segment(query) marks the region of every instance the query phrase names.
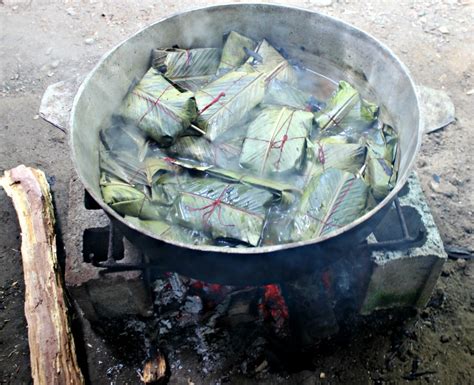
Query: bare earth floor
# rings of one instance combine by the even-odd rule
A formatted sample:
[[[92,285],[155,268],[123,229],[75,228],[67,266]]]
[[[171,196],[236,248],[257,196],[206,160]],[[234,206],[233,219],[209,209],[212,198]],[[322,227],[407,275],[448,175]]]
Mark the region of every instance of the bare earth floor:
[[[67,211],[67,186],[74,171],[70,160],[66,134],[40,119],[37,114],[41,96],[49,84],[87,72],[103,53],[132,33],[166,15],[196,6],[220,2],[216,1],[142,1],[124,0],[94,1],[0,0],[0,173],[21,163],[42,169],[50,176],[60,225]],[[286,2],[337,17],[369,32],[393,49],[410,69],[417,83],[447,91],[456,106],[456,122],[437,132],[425,136],[416,169],[445,244],[474,248],[474,183],[472,150],[474,143],[472,111],[474,106],[474,3],[470,0],[434,1],[385,0],[372,2],[307,0]],[[259,379],[260,383],[327,384],[470,384],[474,376],[474,266],[472,261],[450,261],[446,264],[429,306],[404,323],[387,330],[358,333],[343,343],[335,344],[315,354],[310,365],[304,370],[293,373],[267,373]],[[23,313],[23,282],[20,249],[20,234],[14,210],[4,191],[0,191],[0,384],[31,384],[26,326]],[[107,369],[118,363],[114,358],[95,352],[94,364],[88,369],[97,384],[129,384],[140,383],[137,374],[132,370],[107,376]],[[205,377],[194,371],[189,371],[189,383],[207,384],[219,382],[217,378]],[[230,377],[227,382],[236,384],[257,383],[256,378]],[[432,372],[418,377],[408,378],[415,360],[420,372]],[[434,174],[440,177],[440,187],[434,190],[431,184]],[[98,342],[87,336],[91,346]],[[170,383],[184,383],[172,378]]]

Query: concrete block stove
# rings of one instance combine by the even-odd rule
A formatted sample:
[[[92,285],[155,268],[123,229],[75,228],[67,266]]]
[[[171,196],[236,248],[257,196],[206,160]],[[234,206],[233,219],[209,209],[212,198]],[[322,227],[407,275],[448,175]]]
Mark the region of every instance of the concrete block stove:
[[[417,175],[413,174],[384,220],[363,244],[356,245],[344,255],[335,256],[334,262],[322,270],[312,271],[293,282],[276,282],[287,307],[291,328],[302,343],[307,344],[316,339],[337,333],[340,324],[350,317],[368,315],[377,310],[410,307],[423,307],[427,302],[447,256],[433,218],[427,205]],[[89,320],[126,317],[132,315],[148,317],[153,315],[153,297],[159,297],[161,293],[152,290],[153,282],[162,278],[164,273],[147,261],[146,257],[110,226],[106,216],[87,195],[78,179],[72,179],[70,187],[70,203],[68,219],[63,235],[66,251],[66,286]]]

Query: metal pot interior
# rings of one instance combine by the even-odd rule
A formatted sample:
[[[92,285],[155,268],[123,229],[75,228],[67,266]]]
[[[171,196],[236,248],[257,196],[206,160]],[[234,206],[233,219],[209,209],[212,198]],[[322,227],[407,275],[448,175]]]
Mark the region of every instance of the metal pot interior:
[[[142,77],[150,64],[150,52],[152,48],[178,45],[184,48],[222,46],[222,35],[234,29],[257,40],[265,38],[271,43],[284,49],[290,57],[300,60],[304,65],[334,79],[347,80],[382,107],[383,119],[393,125],[399,133],[399,176],[395,189],[374,209],[356,221],[322,238],[293,244],[233,250],[238,253],[267,252],[320,242],[329,238],[334,238],[366,221],[391,201],[406,181],[420,145],[422,124],[414,85],[406,68],[391,51],[371,36],[345,23],[331,17],[297,8],[265,4],[234,4],[209,7],[178,14],[152,24],[117,46],[104,56],[82,84],[75,98],[70,123],[70,141],[75,168],[85,187],[106,212],[128,226],[136,230],[102,201],[99,185],[98,147],[99,130],[108,124],[110,117],[117,109],[133,81]],[[221,248],[214,246],[175,245],[217,252]],[[155,235],[139,230],[149,236],[161,240]]]

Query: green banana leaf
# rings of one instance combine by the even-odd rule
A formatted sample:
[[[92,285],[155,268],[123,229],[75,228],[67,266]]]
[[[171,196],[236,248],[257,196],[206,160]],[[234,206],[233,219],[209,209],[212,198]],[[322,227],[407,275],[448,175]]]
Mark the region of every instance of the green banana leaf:
[[[361,98],[360,102],[359,109],[360,118],[366,121],[372,121],[377,118],[379,111],[379,107],[376,103],[372,103],[366,100]]]
[[[103,173],[100,182],[101,190],[104,201],[107,204],[121,215],[127,215],[137,217],[144,219],[157,219],[165,215],[166,215],[167,209],[158,203],[153,201],[149,195],[146,186],[132,186],[119,180],[109,176]]]
[[[214,166],[222,168],[230,169],[234,169],[239,168],[239,158],[242,148],[245,137],[245,133],[238,133],[238,136],[225,135],[225,134],[220,136],[212,143],[213,153],[213,158],[211,162]]]
[[[322,131],[320,134],[323,137],[342,136],[346,137],[348,142],[358,142],[363,137],[370,136],[370,132],[372,131],[374,126],[377,126],[377,117],[379,109],[377,105],[369,102],[359,97],[359,100],[343,119],[336,124]]]
[[[179,138],[172,146],[167,149],[167,152],[172,156],[185,160],[192,160],[208,164],[213,162],[211,161],[214,157],[214,153],[212,143],[208,141],[205,137],[199,136],[185,136]]]
[[[165,172],[176,171],[177,167],[166,160],[166,155],[153,143],[145,138],[144,134],[136,126],[116,124],[100,131],[99,157],[99,163],[102,171],[131,185],[151,185],[154,177],[158,174]]]
[[[268,190],[279,197],[282,204],[288,205],[294,202],[296,196],[301,195],[302,191],[295,187],[294,184],[289,184],[275,180],[254,176],[241,172],[213,167],[207,170],[206,173],[217,178],[227,181],[243,184]]]
[[[138,158],[143,158],[147,150],[147,142],[148,140],[145,134],[135,125],[128,125],[120,119],[116,117],[114,117],[111,125],[104,128],[99,132],[100,141],[104,146],[106,150],[114,152],[123,151],[129,152]]]
[[[292,184],[289,184],[276,180],[258,177],[239,171],[228,169],[220,168],[213,165],[202,165],[192,160],[183,160],[169,158],[169,162],[177,166],[180,166],[185,169],[201,172],[227,182],[239,183],[268,190],[279,197],[281,201],[287,204],[293,202],[295,198],[295,194],[302,194],[302,191],[297,188]],[[183,191],[184,188],[183,183],[184,180],[189,181],[189,179],[183,179],[183,175],[170,173],[160,176],[154,183],[154,188],[161,186],[160,195],[164,190],[167,197],[176,195],[176,192]],[[164,199],[155,197],[153,198],[162,202],[170,202],[169,198]]]
[[[297,75],[292,65],[272,46],[266,40],[262,40],[258,45],[255,51],[256,53],[261,59],[256,59],[255,57],[251,57],[247,60],[247,64],[254,68],[257,72],[264,73],[266,77],[266,82],[267,84],[275,79],[295,85],[297,82]]]
[[[381,157],[368,145],[366,167],[364,174],[365,182],[370,185],[372,193],[376,200],[381,200],[385,198],[394,186],[391,182],[393,179],[393,174],[394,172],[392,164],[388,162],[385,158]]]
[[[265,108],[250,125],[244,143],[240,160],[242,166],[255,172],[259,175],[265,175],[269,173],[282,173],[301,169],[304,157],[306,145],[306,139],[310,132],[312,125],[313,114],[309,112],[294,110],[285,107],[279,108]]]
[[[196,117],[196,105],[192,92],[181,92],[163,77],[161,73],[152,67],[142,79],[126,97],[122,106],[122,116],[127,120],[136,125],[159,144],[163,146],[170,146],[175,140],[190,124]]]
[[[292,240],[306,240],[323,236],[341,227],[350,223],[359,217],[364,211],[366,205],[368,189],[364,181],[350,173],[336,169],[330,169],[324,173],[311,179],[304,193],[294,220],[292,235]]]
[[[198,111],[197,123],[199,127],[206,131],[206,136],[209,140],[213,141],[221,134],[245,118],[249,112],[253,109],[263,100],[264,94],[264,88],[263,75],[256,72],[251,73],[240,71],[230,72],[206,86],[195,94]]]
[[[164,206],[171,206],[174,202],[179,193],[184,190],[186,185],[189,183],[192,178],[187,172],[179,172],[173,173],[163,174],[156,178],[153,183],[151,187],[151,192],[152,200],[157,203]]]
[[[175,223],[210,234],[213,239],[220,238],[229,238],[241,241],[256,247],[259,244],[267,210],[273,196],[270,192],[241,184],[226,183],[210,178],[198,178],[185,185],[184,191],[180,193],[170,211],[168,218],[170,222]]]
[[[201,88],[215,79],[215,75],[219,65],[222,50],[215,48],[179,49],[156,49],[152,51],[152,67],[163,73],[167,79],[180,88],[194,92]]]
[[[156,175],[166,172],[173,172],[179,168],[165,159],[167,157],[150,156],[145,158],[141,161],[126,151],[111,152],[104,149],[101,144],[99,152],[101,170],[131,185],[144,185],[151,186]]]
[[[243,134],[232,138],[226,134],[226,137],[220,136],[212,143],[204,137],[188,136],[179,138],[176,143],[166,150],[167,152],[179,160],[187,160],[200,162],[202,164],[212,165],[224,168],[234,168],[238,167],[238,158],[240,154],[244,138]]]
[[[245,49],[250,50],[254,50],[257,44],[256,42],[251,39],[240,34],[232,30],[227,37],[223,48],[219,66],[218,68],[220,73],[231,71],[242,65],[248,57],[248,55]]]
[[[212,143],[214,155],[214,159],[211,163],[217,167],[231,169],[235,170],[240,168],[239,159],[241,153],[244,140],[245,139],[249,124],[259,115],[262,110],[261,103],[258,106],[249,111],[245,117],[237,122],[237,124],[232,124],[230,128],[217,136],[211,143]]]
[[[341,121],[341,125],[347,125],[356,123],[360,121],[364,123],[370,123],[374,121],[377,117],[379,109],[378,105],[370,102],[366,100],[359,97],[358,101],[345,117]]]
[[[212,244],[212,240],[201,232],[183,227],[179,225],[173,225],[163,220],[144,220],[134,217],[126,216],[125,219],[130,223],[141,229],[147,230],[161,237],[174,241],[187,244],[200,245],[207,245]]]
[[[294,241],[291,237],[293,228],[294,217],[297,212],[298,205],[298,201],[295,201],[294,204],[289,207],[282,205],[273,205],[268,211],[262,237],[261,245],[264,246],[288,243]]]
[[[323,138],[314,142],[308,141],[307,152],[307,163],[303,174],[305,183],[315,176],[319,175],[330,169],[334,168],[355,174],[363,167],[366,157],[366,146],[362,143],[348,143],[339,138],[338,142],[334,136],[327,138]]]
[[[351,111],[360,100],[359,93],[348,83],[344,81],[340,81],[337,90],[328,102],[326,108],[323,109],[315,114],[315,120],[318,126],[322,131],[335,126],[340,128],[340,123]]]
[[[398,136],[395,130],[390,126],[379,121],[377,121],[372,127],[364,132],[360,140],[362,142],[366,143],[366,145],[371,147],[372,151],[376,153],[378,157],[385,158],[390,163],[394,163],[396,158],[398,143]]]
[[[375,199],[380,200],[386,197],[395,185],[397,177],[397,165],[396,158],[398,142],[398,138],[396,133],[393,128],[387,125],[383,125],[376,135],[375,133],[370,137],[366,138],[367,151],[366,168],[364,174],[364,178],[371,188],[372,193]]]
[[[398,147],[398,135],[394,129],[390,126],[384,123],[382,130],[384,137],[387,150],[385,154],[386,159],[393,164],[396,164],[396,159]]]
[[[312,109],[309,103],[311,99],[311,95],[287,83],[274,79],[276,80],[271,81],[267,88],[265,96],[262,103],[266,105],[272,105],[285,106],[294,109],[309,111]]]

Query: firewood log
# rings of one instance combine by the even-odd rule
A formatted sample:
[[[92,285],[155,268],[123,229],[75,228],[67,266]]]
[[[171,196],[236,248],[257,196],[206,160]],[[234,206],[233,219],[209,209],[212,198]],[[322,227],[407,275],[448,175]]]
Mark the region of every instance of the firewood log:
[[[46,385],[85,384],[76,356],[75,347],[68,316],[66,300],[56,252],[56,238],[54,230],[55,218],[49,186],[44,173],[39,170],[21,165],[11,170],[5,171],[4,176],[0,178],[0,184],[12,200],[16,210],[22,234],[21,250],[25,284],[25,313],[28,326],[28,335],[32,378],[35,385]]]

